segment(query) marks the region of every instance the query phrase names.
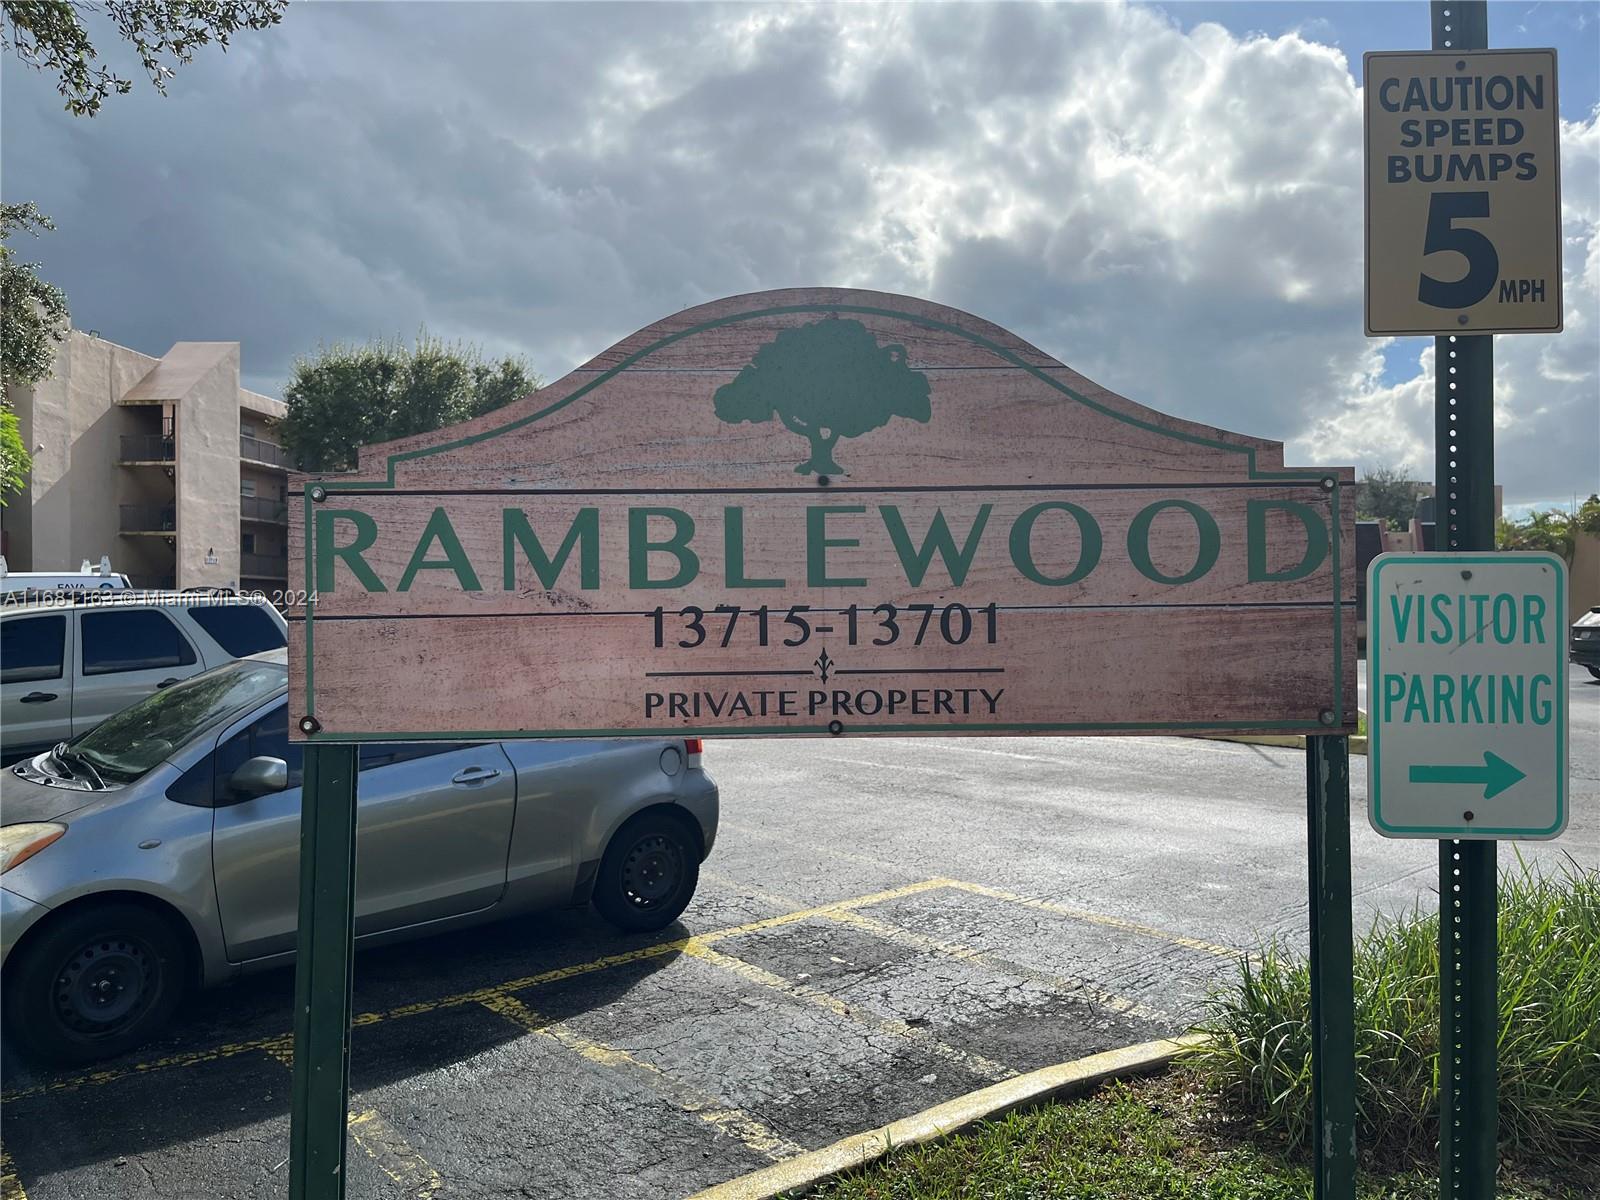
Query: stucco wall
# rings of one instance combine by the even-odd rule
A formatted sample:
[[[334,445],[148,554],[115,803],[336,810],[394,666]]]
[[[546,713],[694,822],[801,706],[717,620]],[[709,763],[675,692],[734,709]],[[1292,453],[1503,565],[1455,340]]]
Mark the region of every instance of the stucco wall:
[[[117,466],[121,435],[140,429],[134,413],[116,406],[115,399],[147,373],[158,359],[73,330],[58,348],[53,375],[35,389],[11,394],[34,462],[27,489],[8,503],[4,520],[10,537],[10,565],[15,569],[46,571],[76,570],[84,558],[96,562],[106,554],[120,571],[124,548],[118,537],[123,469]]]
[[[73,330],[57,348],[52,376],[35,390],[11,390],[25,444],[36,449],[29,485],[0,512],[9,567],[14,570],[75,570],[82,560],[110,555],[114,566],[142,583],[169,582],[178,586],[238,587],[240,580],[240,412],[248,409],[264,440],[277,440],[266,418],[281,418],[286,408],[280,401],[241,390],[239,344],[179,342],[159,359]],[[172,476],[156,465],[121,466],[123,434],[161,434],[164,415],[172,419],[176,452]],[[174,506],[176,519],[171,544],[164,536],[121,536],[121,505]]]
[[[178,403],[176,418],[177,456],[177,587],[239,587],[239,349],[235,343],[222,349],[211,368],[203,372]]]

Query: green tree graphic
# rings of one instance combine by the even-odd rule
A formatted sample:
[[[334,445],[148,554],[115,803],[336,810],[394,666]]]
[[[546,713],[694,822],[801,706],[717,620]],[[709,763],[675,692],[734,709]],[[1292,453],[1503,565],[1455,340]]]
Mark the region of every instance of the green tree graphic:
[[[827,319],[806,326],[785,330],[760,348],[734,381],[718,389],[713,399],[717,418],[730,424],[766,422],[775,415],[788,429],[809,439],[810,457],[794,469],[798,473],[837,474],[843,471],[832,455],[839,437],[854,437],[878,428],[897,415],[923,423],[930,421],[929,383],[924,375],[906,366],[907,353],[902,345],[880,346],[864,325],[852,319]]]

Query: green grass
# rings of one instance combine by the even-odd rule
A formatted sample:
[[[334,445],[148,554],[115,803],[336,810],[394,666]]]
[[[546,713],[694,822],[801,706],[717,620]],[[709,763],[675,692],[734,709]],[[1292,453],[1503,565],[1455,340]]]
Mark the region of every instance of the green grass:
[[[1600,1154],[1600,873],[1569,864],[1553,878],[1519,862],[1502,880],[1500,912],[1500,1134],[1503,1153],[1522,1159],[1584,1160]],[[1438,1111],[1438,916],[1416,913],[1401,921],[1379,924],[1356,942],[1355,970],[1358,1142],[1371,1154],[1397,1161],[1428,1158],[1436,1144]],[[1203,1029],[1213,1035],[1212,1044],[1191,1056],[1187,1068],[1263,1130],[1283,1134],[1291,1146],[1303,1147],[1310,1137],[1310,977],[1304,957],[1277,944],[1241,963],[1234,987],[1213,997]]]
[[[1312,1181],[1304,1159],[1225,1115],[1217,1099],[1181,1072],[1157,1079],[1110,1086],[1086,1100],[1049,1105],[984,1123],[968,1133],[925,1145],[899,1148],[878,1163],[830,1181],[812,1194],[820,1200],[1307,1200]],[[1559,1181],[1513,1171],[1499,1182],[1499,1200],[1577,1200],[1591,1196],[1600,1176],[1564,1172]],[[1360,1200],[1437,1200],[1437,1180],[1425,1171],[1407,1169],[1383,1174],[1365,1173],[1360,1182]]]

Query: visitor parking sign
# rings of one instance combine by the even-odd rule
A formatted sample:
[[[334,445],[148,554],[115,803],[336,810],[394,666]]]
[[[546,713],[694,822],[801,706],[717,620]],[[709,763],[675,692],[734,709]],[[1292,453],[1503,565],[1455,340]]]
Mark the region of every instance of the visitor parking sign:
[[[1376,831],[1387,837],[1548,840],[1561,834],[1567,822],[1566,565],[1555,555],[1540,552],[1381,554],[1369,565],[1369,818]]]

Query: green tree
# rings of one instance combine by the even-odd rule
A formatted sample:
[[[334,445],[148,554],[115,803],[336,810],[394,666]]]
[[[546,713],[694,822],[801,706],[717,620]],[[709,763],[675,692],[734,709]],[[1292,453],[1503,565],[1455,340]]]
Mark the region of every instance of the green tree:
[[[1569,563],[1573,557],[1577,519],[1572,515],[1556,509],[1542,512],[1532,512],[1521,520],[1515,521],[1501,519],[1496,530],[1496,548],[1504,550],[1532,550],[1553,552]]]
[[[66,99],[65,108],[75,115],[95,116],[110,94],[128,94],[134,85],[104,64],[80,16],[86,12],[101,12],[121,39],[131,44],[153,86],[163,94],[176,66],[191,63],[195,48],[214,42],[226,50],[231,35],[241,29],[263,30],[280,22],[287,0],[103,0],[95,4],[58,0],[3,0],[4,21],[0,23],[0,49],[11,49],[26,66],[56,74],[58,92]]]
[[[55,343],[64,339],[69,319],[65,298],[60,289],[38,277],[38,263],[22,261],[9,243],[14,232],[27,231],[37,238],[39,231],[53,231],[54,225],[31,203],[0,204],[0,394],[13,387],[31,387],[50,375]],[[0,401],[0,507],[24,487],[32,459],[21,437],[17,418],[8,396]]]
[[[1402,530],[1408,528],[1416,510],[1418,500],[1425,486],[1409,478],[1403,470],[1380,464],[1367,469],[1358,487],[1356,505],[1358,520],[1379,520],[1390,530]]]
[[[809,325],[785,330],[759,349],[735,380],[718,389],[714,396],[715,415],[725,423],[762,423],[776,416],[788,429],[810,441],[810,457],[795,468],[796,473],[838,474],[843,471],[832,455],[839,437],[855,437],[884,425],[896,415],[924,423],[932,418],[927,377],[908,368],[903,345],[880,346],[863,324],[851,319],[826,319]]]
[[[1600,534],[1600,494],[1593,494],[1579,506],[1574,522],[1577,530],[1585,533]]]
[[[490,412],[537,389],[540,381],[519,356],[487,361],[475,347],[447,344],[420,332],[414,348],[397,341],[377,340],[362,346],[336,345],[320,349],[315,356],[298,360],[283,396],[289,409],[281,428],[283,443],[302,470],[319,472],[345,470],[356,467],[358,446],[427,432]]]

